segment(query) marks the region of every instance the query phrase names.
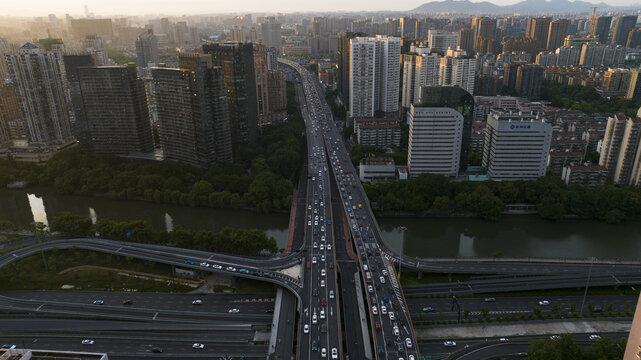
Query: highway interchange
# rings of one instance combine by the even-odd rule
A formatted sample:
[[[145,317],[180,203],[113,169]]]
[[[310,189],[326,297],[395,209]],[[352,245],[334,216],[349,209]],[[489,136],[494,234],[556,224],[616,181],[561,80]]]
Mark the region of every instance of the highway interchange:
[[[307,131],[307,157],[296,204],[294,238],[290,253],[280,258],[247,258],[157,245],[128,243],[95,238],[61,239],[23,244],[24,248],[0,256],[0,267],[53,248],[79,248],[154,261],[192,270],[201,274],[220,273],[272,282],[280,289],[265,302],[243,302],[252,295],[218,295],[58,292],[13,292],[0,296],[0,310],[14,314],[16,327],[7,329],[0,326],[0,341],[36,348],[104,351],[116,359],[171,356],[190,358],[227,355],[279,359],[289,358],[295,351],[299,359],[394,359],[419,359],[419,352],[445,354],[442,343],[417,343],[412,320],[453,319],[459,315],[451,309],[450,298],[418,299],[404,297],[482,294],[499,290],[511,291],[584,286],[589,271],[594,282],[603,286],[640,284],[639,262],[618,262],[529,259],[417,259],[399,254],[389,248],[384,240],[344,143],[335,126],[331,112],[324,99],[324,89],[313,75],[296,63],[278,59],[298,73],[297,92]],[[543,275],[522,277],[506,276],[472,280],[468,282],[409,286],[402,289],[396,277],[396,267],[400,261],[404,268],[431,272],[521,275]],[[499,298],[494,302],[484,302],[482,297],[458,299],[473,318],[487,307],[491,316],[530,311],[539,301],[529,297]],[[591,298],[587,300],[594,305],[612,305],[615,311],[623,311],[634,298],[605,299]],[[579,299],[570,297],[550,297],[550,302],[565,310],[571,303],[579,306]],[[95,341],[92,346],[80,344],[88,335]],[[203,349],[192,348],[195,343],[205,344]],[[162,346],[164,356],[152,351]],[[506,344],[498,344],[490,353]],[[434,309],[422,311],[427,305]],[[61,316],[74,319],[62,321]]]

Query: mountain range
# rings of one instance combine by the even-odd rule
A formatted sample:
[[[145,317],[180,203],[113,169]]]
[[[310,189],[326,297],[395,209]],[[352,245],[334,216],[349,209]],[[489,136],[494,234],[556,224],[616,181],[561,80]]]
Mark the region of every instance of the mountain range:
[[[566,0],[524,0],[513,5],[500,6],[487,1],[477,2],[472,2],[468,0],[446,0],[428,2],[410,11],[418,13],[457,13],[480,14],[501,14],[524,13],[558,13],[581,12],[591,12],[591,8],[596,6],[600,9],[609,8],[615,9],[623,8],[602,3],[596,4],[579,0],[572,1]]]

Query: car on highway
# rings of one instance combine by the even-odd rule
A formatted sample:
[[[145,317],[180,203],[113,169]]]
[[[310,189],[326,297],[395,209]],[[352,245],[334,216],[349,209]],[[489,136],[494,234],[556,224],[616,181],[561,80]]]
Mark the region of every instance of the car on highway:
[[[312,344],[311,350],[314,351],[318,351],[318,346],[316,341],[313,341]]]
[[[484,297],[484,302],[494,302],[497,300],[493,297],[486,297],[485,299]]]
[[[202,267],[210,267],[210,264],[206,262],[201,262],[200,265]]]
[[[334,299],[335,297],[334,291],[332,290],[330,290],[329,295],[330,299]]]
[[[401,342],[397,344],[397,352],[402,353],[406,350],[405,349],[402,342]]]
[[[204,349],[204,344],[200,343],[194,343],[192,346],[193,349]]]
[[[372,306],[372,311],[373,315],[378,315],[378,310],[376,306]]]
[[[249,274],[249,270],[242,268],[239,270],[240,273]]]
[[[312,319],[312,324],[316,324],[318,320],[317,315],[315,314],[313,314]]]
[[[321,280],[320,285],[320,287],[325,287],[325,280]]]
[[[446,347],[455,347],[457,345],[455,341],[451,341],[450,340],[446,341],[442,344]]]
[[[104,301],[102,300],[94,300],[93,303],[95,305],[103,305],[104,303]]]
[[[226,269],[227,271],[236,272],[236,268],[232,266],[228,266]]]
[[[316,264],[317,262],[317,258],[314,256],[312,259],[312,264]]]
[[[381,325],[379,321],[376,321],[375,323],[375,327],[376,331],[380,331],[381,329]]]
[[[318,250],[323,251],[325,250],[325,247],[323,243],[321,243],[319,248],[321,248]]]
[[[15,349],[17,346],[15,344],[2,344],[4,345],[0,346],[0,349],[10,349],[8,350]]]
[[[601,336],[597,334],[590,334],[589,337],[590,340],[596,340],[601,339]]]
[[[390,321],[394,321],[396,319],[395,314],[394,312],[390,311],[389,313],[388,311],[388,315],[390,319]]]
[[[199,299],[194,300],[192,301],[192,305],[201,305],[203,304],[203,300]]]
[[[124,305],[129,305],[133,304],[132,300],[123,300],[122,303]]]
[[[538,302],[539,305],[544,306],[548,306],[550,304],[549,301],[545,300],[542,300]]]
[[[502,342],[507,342],[510,340],[507,338],[499,338],[499,341]]]
[[[433,307],[429,306],[425,307],[423,307],[422,310],[424,312],[433,312],[436,310]]]
[[[310,330],[309,325],[310,324],[306,324],[304,325],[304,329],[303,329],[305,334],[308,334]]]
[[[237,308],[232,308],[231,310],[230,308],[228,312],[230,313],[234,313],[235,314],[240,312],[241,311]]]
[[[321,269],[321,276],[324,276],[322,277],[326,276],[326,270],[325,269]]]
[[[384,316],[385,315],[387,314],[387,310],[386,306],[382,305],[384,306],[381,306],[381,312]]]
[[[311,266],[311,265],[310,261],[307,261],[306,267],[309,269]]]
[[[85,339],[80,342],[84,345],[92,345],[96,342],[94,340],[90,339]]]
[[[338,359],[338,355],[337,348],[332,348],[331,353],[332,359]]]
[[[222,268],[222,266],[217,264],[213,264],[212,267],[213,268],[219,270],[223,269]]]
[[[153,347],[151,350],[151,352],[156,353],[163,353],[163,349],[159,347]]]
[[[379,356],[381,356],[385,355],[385,353],[384,348],[380,345],[378,345],[377,350]]]
[[[185,260],[186,265],[187,264],[193,265],[196,263],[193,261],[189,260]]]
[[[326,356],[327,358],[327,350],[326,348],[322,348],[321,351],[321,357],[325,358]]]
[[[373,289],[372,285],[368,285],[367,288],[369,293],[373,293]]]
[[[560,336],[558,335],[553,335],[549,337],[551,340],[556,340],[560,338]]]
[[[379,279],[380,283],[383,284],[386,282],[385,278],[384,276],[380,276]]]
[[[313,243],[313,248],[316,249],[318,248],[318,243],[316,242]]]
[[[383,269],[382,271],[382,275],[384,276],[388,276],[389,274],[387,270]]]
[[[409,350],[410,347],[411,349],[413,345],[411,340],[410,338],[406,338],[405,341],[406,346]]]
[[[327,244],[327,247],[326,247],[328,251],[331,251],[332,249],[332,245],[331,244]]]
[[[320,312],[320,319],[325,319],[325,311],[323,308]]]
[[[393,332],[395,336],[399,336],[400,335],[400,331],[397,325],[394,325],[393,330]]]
[[[321,261],[324,262],[326,261],[326,256],[324,255],[321,256]]]

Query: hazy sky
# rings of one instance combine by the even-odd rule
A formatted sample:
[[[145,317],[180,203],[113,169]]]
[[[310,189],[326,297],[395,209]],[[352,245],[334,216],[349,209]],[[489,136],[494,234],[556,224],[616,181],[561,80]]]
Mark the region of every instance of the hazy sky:
[[[53,13],[59,15],[66,13],[75,14],[84,14],[84,4],[89,5],[89,10],[99,16],[119,14],[131,15],[136,14],[189,14],[235,12],[283,12],[306,11],[331,11],[336,10],[357,11],[394,10],[403,11],[417,7],[428,0],[398,0],[394,1],[384,0],[244,0],[237,1],[228,0],[0,0],[0,14],[12,16],[41,16]],[[639,4],[639,0],[606,0],[605,2],[615,5],[626,5]],[[504,5],[520,2],[519,0],[492,0],[495,4]],[[600,0],[587,0],[591,2],[600,2]]]

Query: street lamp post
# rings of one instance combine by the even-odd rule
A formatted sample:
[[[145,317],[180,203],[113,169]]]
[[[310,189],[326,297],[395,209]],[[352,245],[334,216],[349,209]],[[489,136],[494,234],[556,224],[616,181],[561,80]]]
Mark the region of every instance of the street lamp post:
[[[591,259],[587,280],[583,298],[582,301],[579,315],[581,316],[583,313],[584,306],[588,290],[590,280],[591,276],[592,267],[595,259],[597,259],[595,257],[591,257]]]
[[[397,275],[400,280],[401,273],[401,269],[403,253],[403,249],[405,237],[405,231],[408,229],[404,226],[400,226],[399,229],[401,230],[402,234],[401,244],[400,251],[399,264],[398,269],[398,273]]]

